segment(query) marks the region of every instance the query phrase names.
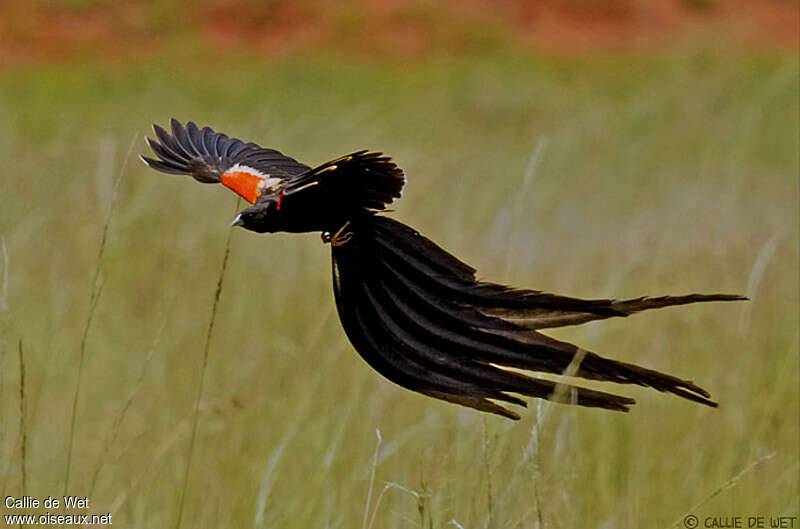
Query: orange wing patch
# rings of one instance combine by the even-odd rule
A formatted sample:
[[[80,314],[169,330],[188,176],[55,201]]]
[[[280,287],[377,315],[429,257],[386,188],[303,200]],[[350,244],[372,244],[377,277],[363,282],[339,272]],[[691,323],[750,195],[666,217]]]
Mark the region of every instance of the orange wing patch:
[[[267,186],[268,180],[280,180],[278,179],[269,179],[268,175],[264,175],[259,171],[243,165],[236,164],[227,171],[221,175],[221,183],[235,192],[250,203],[254,204],[262,192]]]
[[[235,192],[250,203],[254,204],[260,194],[261,186],[265,179],[247,172],[239,171],[234,172],[227,172],[223,174],[221,179],[221,183]]]

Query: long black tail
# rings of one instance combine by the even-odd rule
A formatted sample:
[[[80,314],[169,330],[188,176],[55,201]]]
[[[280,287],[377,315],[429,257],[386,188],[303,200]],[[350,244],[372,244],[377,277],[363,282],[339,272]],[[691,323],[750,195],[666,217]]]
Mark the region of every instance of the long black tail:
[[[333,274],[337,306],[343,326],[355,348],[368,363],[387,378],[404,387],[437,398],[518,420],[520,415],[493,402],[500,401],[526,406],[524,401],[513,394],[627,412],[634,399],[529,376],[505,368],[578,376],[587,379],[644,385],[714,407],[708,392],[689,381],[641,367],[605,358],[541,334],[536,329],[568,325],[617,316],[624,316],[644,310],[703,301],[740,300],[741,296],[717,294],[617,300],[583,300],[477,281],[476,271],[406,225],[386,217],[369,215],[347,227],[353,234],[347,243],[333,247]]]

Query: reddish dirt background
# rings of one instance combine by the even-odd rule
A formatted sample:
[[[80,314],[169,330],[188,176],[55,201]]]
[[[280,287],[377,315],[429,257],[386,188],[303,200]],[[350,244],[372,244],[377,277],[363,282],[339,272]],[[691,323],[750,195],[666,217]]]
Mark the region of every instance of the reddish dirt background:
[[[651,50],[698,43],[730,49],[767,49],[797,52],[800,47],[800,2],[794,0],[445,0],[411,3],[399,0],[362,0],[334,3],[313,0],[286,2],[275,0],[147,0],[51,0],[45,4],[26,0],[4,0],[4,16],[0,23],[0,64],[58,61],[88,54],[104,56],[148,55],[172,46],[191,45],[199,40],[217,48],[244,49],[270,55],[323,48],[368,55],[420,56],[429,53],[460,53],[504,47],[514,47],[549,52],[579,53],[596,50],[607,52]]]

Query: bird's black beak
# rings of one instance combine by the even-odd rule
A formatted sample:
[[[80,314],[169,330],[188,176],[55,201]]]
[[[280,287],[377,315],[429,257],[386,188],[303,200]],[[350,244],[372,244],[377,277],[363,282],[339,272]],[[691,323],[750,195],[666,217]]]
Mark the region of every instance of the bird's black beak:
[[[231,225],[232,226],[243,226],[244,224],[241,213],[240,215],[239,213],[233,221]]]

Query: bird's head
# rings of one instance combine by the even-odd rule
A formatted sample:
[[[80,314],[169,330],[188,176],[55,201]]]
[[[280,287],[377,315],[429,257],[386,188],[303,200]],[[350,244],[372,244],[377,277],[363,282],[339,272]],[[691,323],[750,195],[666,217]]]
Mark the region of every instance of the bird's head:
[[[232,223],[233,226],[239,226],[251,231],[260,233],[281,231],[279,224],[279,213],[280,196],[277,197],[261,198],[256,204],[241,211],[236,217]]]

